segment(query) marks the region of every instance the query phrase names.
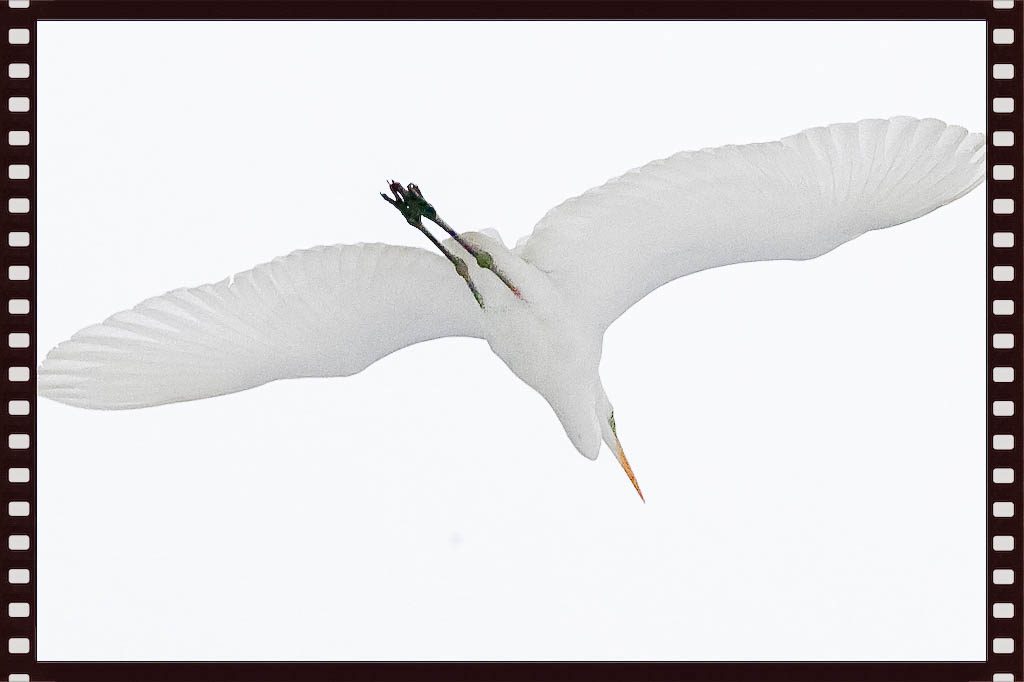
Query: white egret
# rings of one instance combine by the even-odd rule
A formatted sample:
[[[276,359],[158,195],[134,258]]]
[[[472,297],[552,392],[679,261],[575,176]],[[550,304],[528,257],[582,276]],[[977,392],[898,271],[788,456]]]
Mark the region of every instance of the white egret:
[[[739,262],[815,258],[867,232],[910,221],[968,193],[984,179],[985,136],[933,119],[894,118],[813,128],[778,141],[682,152],[635,169],[550,210],[530,235],[509,250],[492,230],[459,234],[447,226],[416,186],[391,183],[392,197],[382,195],[431,240],[444,257],[422,249],[381,244],[323,246],[294,252],[214,284],[174,290],[84,329],[50,351],[38,370],[39,394],[70,405],[99,409],[130,409],[215,396],[252,388],[277,379],[352,375],[400,348],[442,336],[482,337],[512,371],[548,401],[578,452],[595,460],[603,443],[611,449],[642,499],[642,493],[618,439],[612,405],[598,376],[604,330],[625,310],[662,284],[698,271]],[[424,217],[452,235],[442,243],[423,225]]]

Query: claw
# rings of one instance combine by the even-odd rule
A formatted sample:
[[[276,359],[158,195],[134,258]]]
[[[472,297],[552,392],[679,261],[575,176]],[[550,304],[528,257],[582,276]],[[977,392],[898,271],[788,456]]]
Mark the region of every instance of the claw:
[[[388,185],[390,190],[394,196],[396,201],[405,201],[404,190],[401,184],[393,180],[390,180]]]

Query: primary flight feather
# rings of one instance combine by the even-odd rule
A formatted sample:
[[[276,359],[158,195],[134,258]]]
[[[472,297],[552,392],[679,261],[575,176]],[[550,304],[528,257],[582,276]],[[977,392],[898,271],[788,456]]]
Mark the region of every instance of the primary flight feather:
[[[613,411],[598,374],[604,330],[624,311],[662,284],[701,270],[740,262],[815,258],[867,232],[913,220],[968,193],[984,179],[985,136],[936,120],[901,117],[813,128],[778,141],[682,152],[635,169],[552,209],[512,251],[491,231],[459,234],[444,222],[416,186],[392,183],[386,199],[431,240],[442,255],[418,248],[378,244],[339,245],[300,250],[213,284],[170,291],[80,331],[48,352],[38,371],[39,394],[67,404],[94,409],[129,409],[215,396],[248,389],[277,379],[352,375],[401,347],[450,335],[483,338],[514,373],[548,400],[577,451],[594,460],[605,442],[640,492],[617,435]],[[441,242],[423,225],[424,217],[451,236]]]

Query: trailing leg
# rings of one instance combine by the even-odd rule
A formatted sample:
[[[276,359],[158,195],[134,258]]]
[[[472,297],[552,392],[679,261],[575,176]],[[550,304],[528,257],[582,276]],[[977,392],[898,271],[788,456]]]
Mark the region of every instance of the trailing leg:
[[[451,252],[428,230],[423,226],[421,218],[424,214],[421,203],[426,205],[432,213],[434,208],[422,199],[421,193],[418,197],[411,196],[411,189],[416,186],[410,185],[409,194],[399,183],[391,181],[388,186],[394,196],[394,200],[383,193],[380,193],[383,198],[403,214],[408,223],[423,233],[434,245],[453,265],[457,273],[463,278],[480,307],[484,309],[484,302],[470,275],[465,261]]]
[[[382,196],[399,209],[410,223],[422,230],[421,218],[425,218],[433,222],[444,230],[448,234],[475,259],[479,267],[492,271],[507,288],[518,298],[522,299],[522,294],[501,269],[497,267],[490,253],[468,242],[439,216],[433,206],[426,200],[417,185],[410,183],[405,189],[398,183],[392,182],[390,187],[397,201],[393,201],[382,193]],[[416,223],[411,222],[410,217],[416,218]]]

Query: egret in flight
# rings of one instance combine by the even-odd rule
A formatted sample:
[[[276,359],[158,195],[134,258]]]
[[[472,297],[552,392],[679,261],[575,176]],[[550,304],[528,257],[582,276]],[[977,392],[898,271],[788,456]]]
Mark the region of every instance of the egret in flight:
[[[440,252],[378,243],[324,246],[297,251],[215,283],[169,291],[80,331],[50,351],[37,371],[39,394],[73,406],[98,409],[129,409],[217,396],[256,387],[279,378],[351,376],[394,351],[427,340],[455,336],[483,338],[511,371],[548,401],[574,447],[587,459],[596,459],[603,443],[612,451],[641,498],[642,493],[619,440],[613,407],[598,375],[604,332],[615,319],[652,290],[685,275],[738,262],[814,259],[863,234],[913,220],[968,193],[984,179],[985,136],[933,119],[896,118],[816,127],[777,141],[681,152],[630,171],[549,210],[528,237],[509,250],[493,230],[459,233],[446,223],[416,185],[391,182],[383,197]],[[426,224],[434,224],[448,236],[441,241]]]

